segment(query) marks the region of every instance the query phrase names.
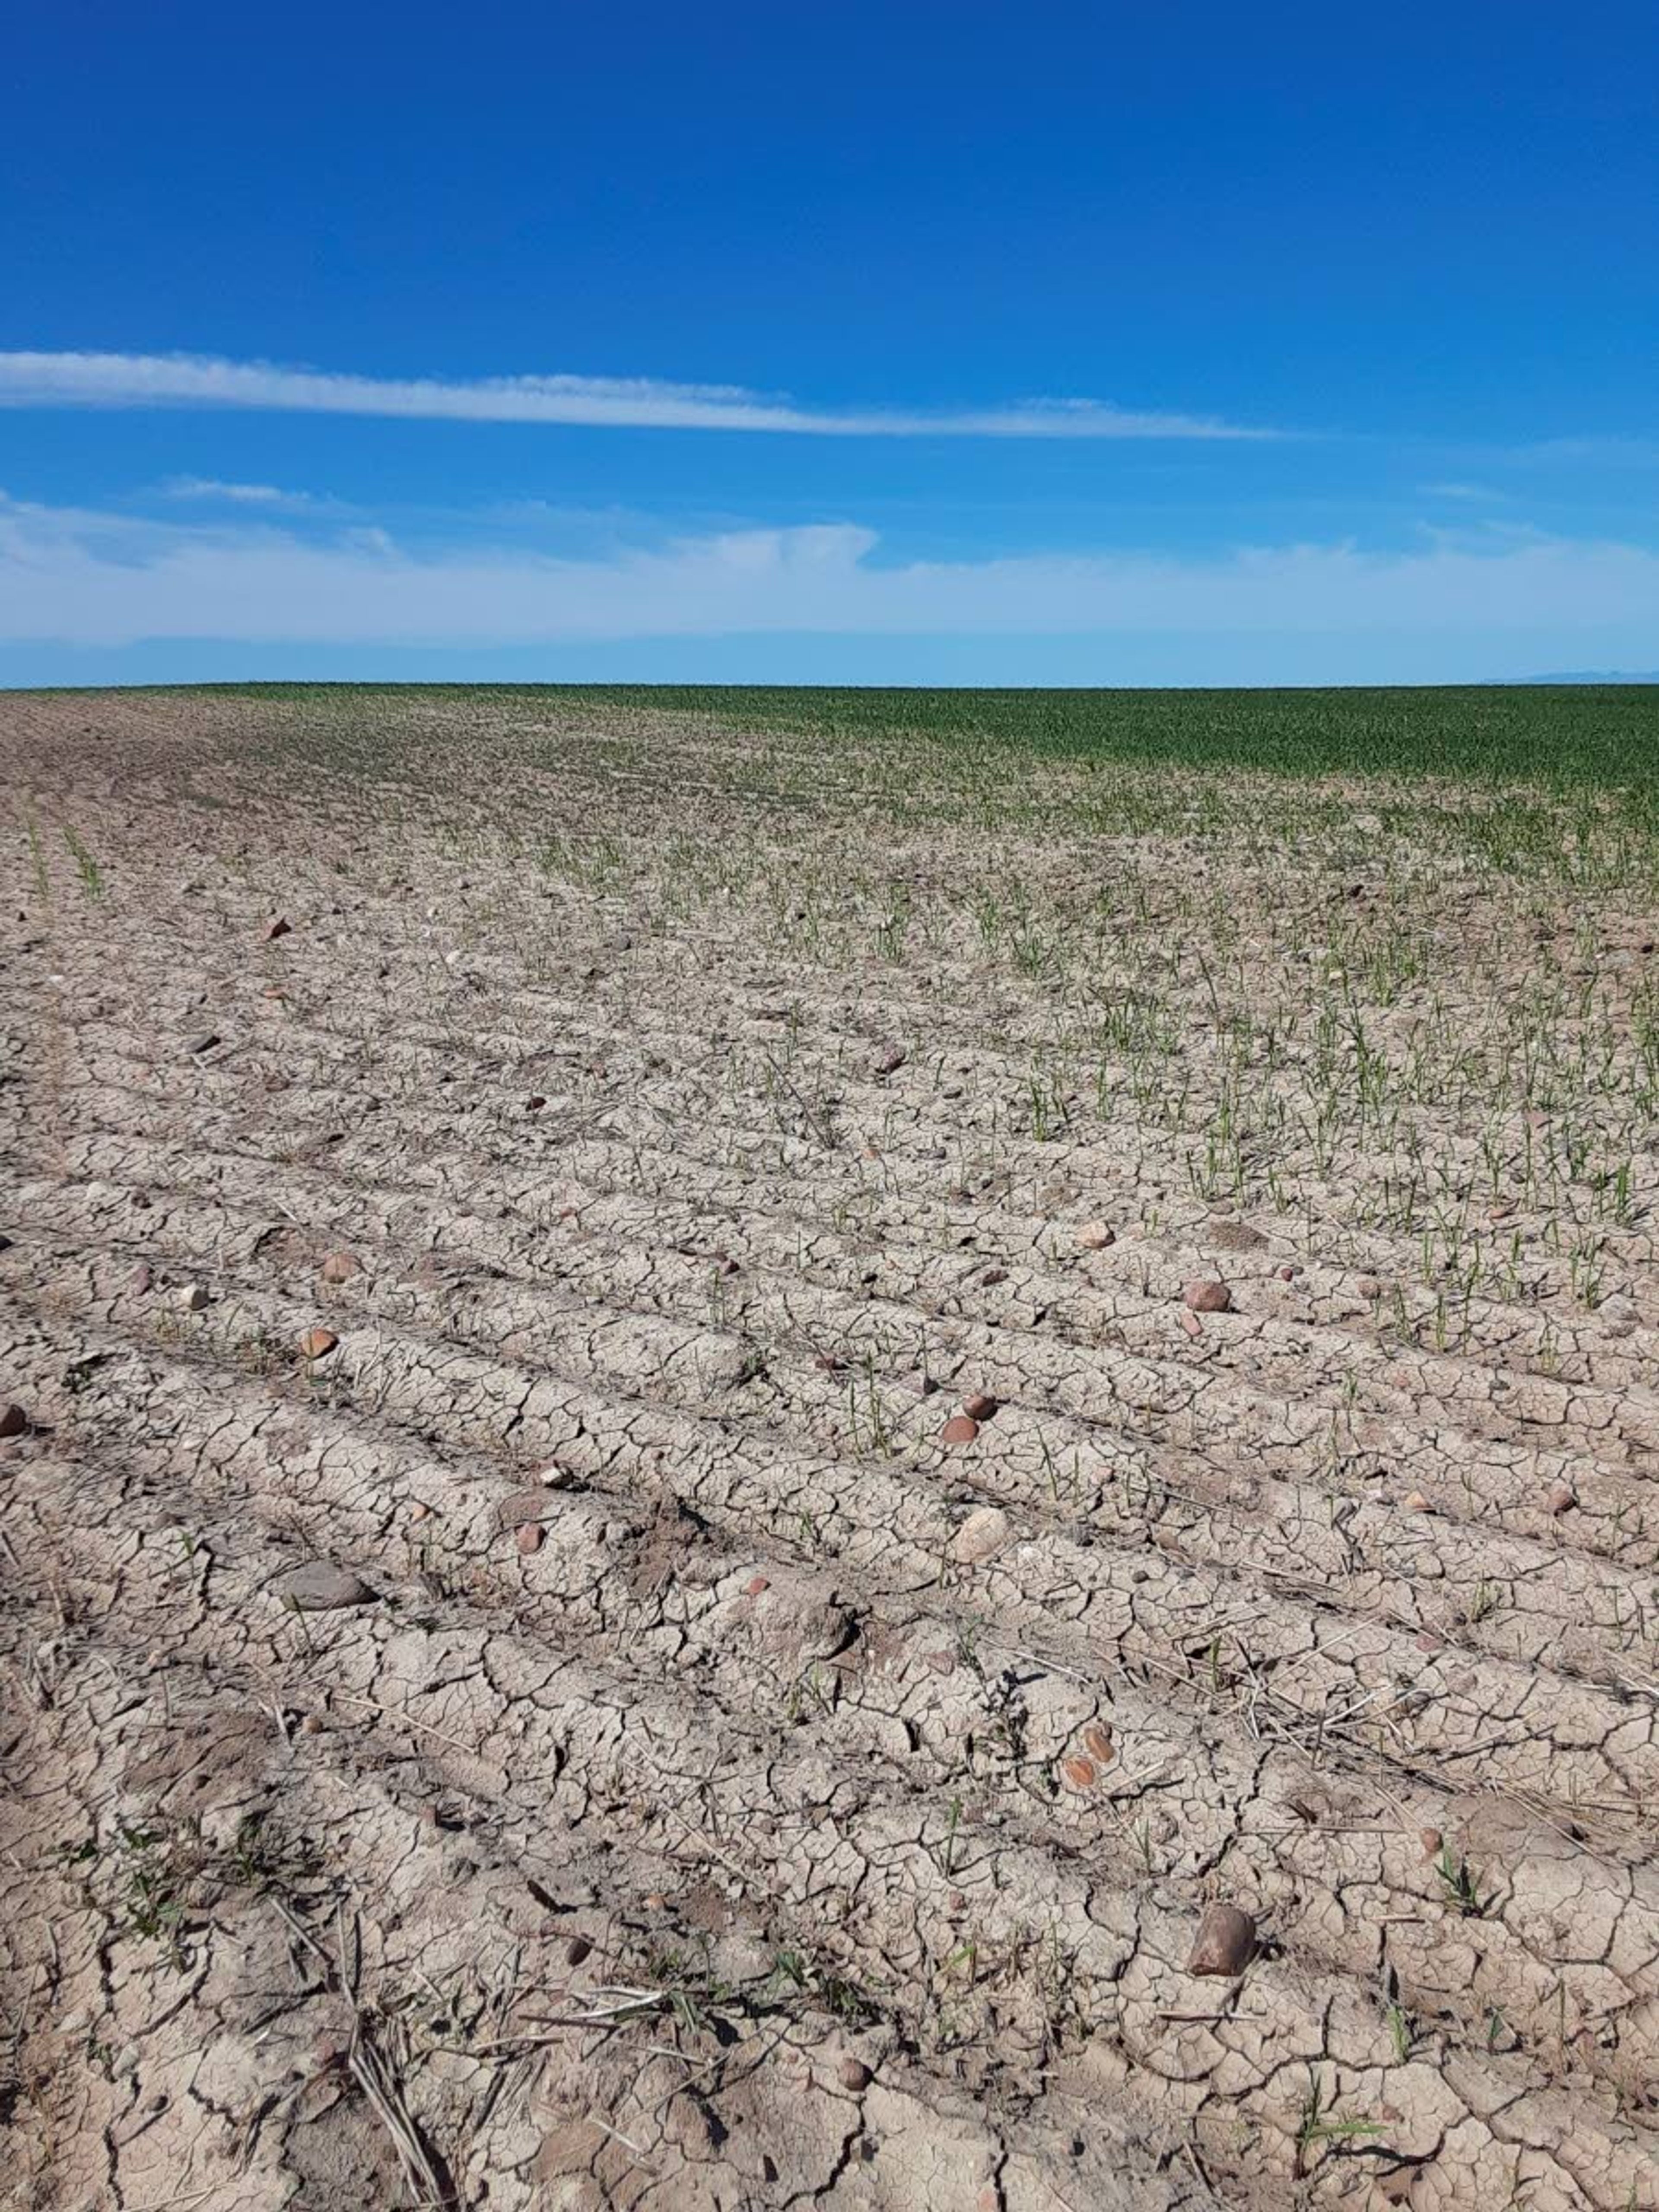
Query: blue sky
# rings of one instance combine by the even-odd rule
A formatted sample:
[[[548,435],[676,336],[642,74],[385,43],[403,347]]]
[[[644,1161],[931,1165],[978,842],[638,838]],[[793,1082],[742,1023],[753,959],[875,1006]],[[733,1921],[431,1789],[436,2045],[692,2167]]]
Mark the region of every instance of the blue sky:
[[[849,4],[830,9],[469,6],[114,7],[60,0],[11,27],[0,169],[0,683],[296,676],[1112,684],[1471,680],[1565,668],[1659,669],[1659,16],[1650,4],[1396,7]]]

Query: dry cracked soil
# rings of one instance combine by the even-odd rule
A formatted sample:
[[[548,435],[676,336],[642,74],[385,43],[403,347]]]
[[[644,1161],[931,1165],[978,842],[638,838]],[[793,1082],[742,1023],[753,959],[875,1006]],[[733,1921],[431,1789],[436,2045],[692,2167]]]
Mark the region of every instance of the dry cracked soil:
[[[4,2201],[38,2212],[434,2206],[1036,2212],[1299,2205],[1581,2212],[1659,2207],[1658,1295],[1651,1226],[1659,1069],[1652,856],[1609,815],[1553,818],[1521,862],[1506,797],[1086,767],[923,738],[852,741],[532,694],[45,695],[1,699],[0,1572],[3,1574]]]

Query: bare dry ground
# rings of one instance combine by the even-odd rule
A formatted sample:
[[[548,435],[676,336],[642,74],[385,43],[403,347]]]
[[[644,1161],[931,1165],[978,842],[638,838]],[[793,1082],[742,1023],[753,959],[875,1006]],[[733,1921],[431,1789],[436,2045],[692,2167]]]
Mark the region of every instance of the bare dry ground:
[[[1659,2207],[1659,1282],[1652,1262],[1659,1054],[1653,852],[1613,812],[1463,792],[1071,766],[944,743],[726,732],[714,720],[535,698],[21,695],[1,701],[0,1142],[9,1166],[0,1266],[0,1569],[4,1571],[5,2202],[45,2212],[413,2205],[1112,2212],[1133,2206]]]

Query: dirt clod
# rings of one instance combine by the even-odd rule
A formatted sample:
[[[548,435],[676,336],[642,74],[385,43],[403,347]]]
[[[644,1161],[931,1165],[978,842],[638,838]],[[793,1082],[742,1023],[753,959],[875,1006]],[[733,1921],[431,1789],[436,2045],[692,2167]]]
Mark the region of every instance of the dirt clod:
[[[979,1564],[989,1559],[1006,1546],[1011,1536],[1011,1525],[1007,1516],[999,1509],[985,1506],[969,1515],[955,1534],[951,1545],[951,1556],[961,1564]]]

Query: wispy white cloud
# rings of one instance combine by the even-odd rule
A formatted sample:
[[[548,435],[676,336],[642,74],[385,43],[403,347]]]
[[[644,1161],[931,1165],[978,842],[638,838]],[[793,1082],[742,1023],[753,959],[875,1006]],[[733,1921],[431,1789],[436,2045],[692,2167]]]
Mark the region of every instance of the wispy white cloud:
[[[312,512],[332,503],[307,492],[286,489],[270,485],[183,476],[170,479],[159,488],[161,495],[170,501],[257,508],[269,512]]]
[[[1401,639],[1457,633],[1618,633],[1621,652],[1659,660],[1659,552],[1634,544],[1554,538],[1528,532],[1436,532],[1407,550],[1367,550],[1349,542],[1246,547],[1200,556],[1119,551],[884,563],[874,533],[850,523],[725,531],[558,556],[488,543],[415,550],[377,528],[297,532],[275,520],[187,523],[0,501],[0,640],[103,645],[166,639],[276,642],[485,645],[791,633],[921,636],[1340,633]]]
[[[1091,439],[1256,440],[1284,434],[1186,413],[1132,410],[1093,399],[1038,399],[1004,406],[933,412],[897,407],[841,410],[808,407],[742,387],[560,374],[501,376],[473,380],[383,378],[196,356],[80,352],[0,352],[0,406],[119,408],[155,407],[278,410],[426,419],[836,436]]]
[[[1476,503],[1502,503],[1507,496],[1504,492],[1481,483],[1464,481],[1443,481],[1422,484],[1418,489],[1423,495],[1437,499]]]

